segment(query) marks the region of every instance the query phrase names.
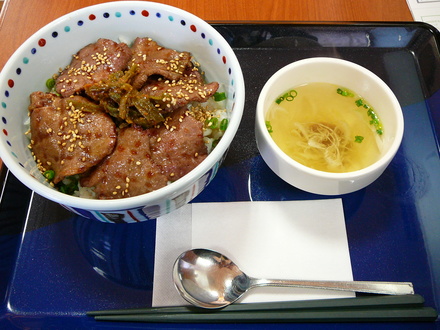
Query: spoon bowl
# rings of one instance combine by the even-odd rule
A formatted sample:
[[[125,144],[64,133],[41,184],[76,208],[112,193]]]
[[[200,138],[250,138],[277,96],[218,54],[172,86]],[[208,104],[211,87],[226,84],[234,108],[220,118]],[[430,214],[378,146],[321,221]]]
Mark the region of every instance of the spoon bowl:
[[[173,280],[178,291],[185,300],[196,306],[209,309],[223,308],[241,298],[249,289],[260,286],[269,286],[292,287],[325,289],[345,291],[399,295],[414,294],[413,285],[409,282],[386,282],[364,281],[310,281],[257,279],[247,275],[231,260],[221,253],[207,249],[192,249],[181,254],[174,263],[173,272]]]

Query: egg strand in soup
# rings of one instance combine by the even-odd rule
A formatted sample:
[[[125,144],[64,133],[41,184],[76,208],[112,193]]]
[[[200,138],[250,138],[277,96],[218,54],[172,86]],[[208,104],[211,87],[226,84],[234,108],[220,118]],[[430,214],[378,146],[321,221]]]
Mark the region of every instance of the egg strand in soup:
[[[380,157],[381,137],[383,130],[382,125],[376,113],[360,95],[339,86],[328,83],[309,83],[295,88],[279,96],[269,108],[266,117],[266,123],[268,130],[276,144],[289,156],[298,162],[313,169],[329,172],[341,173],[359,170],[372,164]]]

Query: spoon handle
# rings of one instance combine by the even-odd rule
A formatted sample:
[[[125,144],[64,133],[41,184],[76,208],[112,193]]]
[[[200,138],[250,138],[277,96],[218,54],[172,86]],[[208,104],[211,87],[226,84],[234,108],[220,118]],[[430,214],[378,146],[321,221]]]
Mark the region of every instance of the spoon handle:
[[[264,286],[291,287],[323,289],[354,292],[373,293],[382,294],[399,295],[414,294],[413,286],[411,282],[388,282],[366,281],[326,281],[282,280],[256,279],[251,277],[251,287]]]

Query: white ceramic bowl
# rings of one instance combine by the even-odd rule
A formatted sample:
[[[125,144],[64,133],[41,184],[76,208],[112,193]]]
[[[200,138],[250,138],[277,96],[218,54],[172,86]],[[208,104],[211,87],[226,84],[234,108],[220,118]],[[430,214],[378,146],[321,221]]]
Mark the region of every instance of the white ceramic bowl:
[[[338,195],[353,192],[365,187],[377,179],[383,172],[395,155],[401,143],[404,129],[404,123],[402,111],[397,99],[389,87],[375,74],[363,67],[348,61],[332,58],[321,58],[317,57],[298,61],[290,64],[277,71],[266,83],[261,92],[257,103],[255,128],[257,144],[262,157],[271,169],[281,178],[291,185],[308,192],[326,195]],[[335,84],[353,90],[367,100],[377,113],[384,127],[382,152],[379,160],[367,167],[356,171],[343,173],[333,173],[316,170],[305,166],[295,161],[281,150],[273,140],[266,127],[265,116],[270,104],[281,94],[290,89],[299,85],[313,82],[322,82]]]
[[[115,218],[128,222],[142,221],[168,213],[187,203],[200,193],[214,177],[235,135],[241,120],[244,104],[244,83],[241,68],[231,47],[217,31],[203,20],[181,9],[157,3],[141,1],[120,1],[106,3],[81,9],[68,14],[48,24],[28,39],[11,57],[0,74],[0,156],[5,164],[14,175],[28,187],[44,197],[61,204],[70,210],[86,217],[108,222]],[[27,117],[30,93],[37,90],[46,91],[45,81],[72,60],[71,56],[83,47],[102,38],[131,42],[138,36],[152,38],[160,44],[173,49],[191,52],[205,70],[207,81],[218,81],[227,94],[227,107],[229,118],[229,125],[223,137],[217,146],[199,166],[185,176],[170,185],[147,194],[123,199],[107,200],[93,200],[70,196],[59,192],[48,185],[42,175],[37,171],[35,163],[27,146],[29,142],[24,134],[27,129],[25,125]]]

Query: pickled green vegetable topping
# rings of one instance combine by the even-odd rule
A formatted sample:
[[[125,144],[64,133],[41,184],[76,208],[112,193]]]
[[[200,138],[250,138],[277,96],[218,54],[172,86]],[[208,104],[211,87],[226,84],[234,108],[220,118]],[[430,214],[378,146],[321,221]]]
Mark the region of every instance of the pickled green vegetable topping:
[[[297,92],[294,90],[290,90],[290,91],[277,98],[275,102],[278,104],[279,104],[285,100],[290,102],[291,100],[292,102],[297,95]]]
[[[118,120],[121,127],[127,124],[136,124],[144,128],[150,128],[164,121],[165,120],[161,112],[155,106],[152,100],[161,100],[168,95],[165,93],[159,97],[150,97],[133,88],[130,82],[137,72],[139,66],[133,65],[126,71],[117,71],[110,74],[108,78],[96,83],[85,86],[85,93],[95,101],[99,101],[99,105],[110,115]]]

